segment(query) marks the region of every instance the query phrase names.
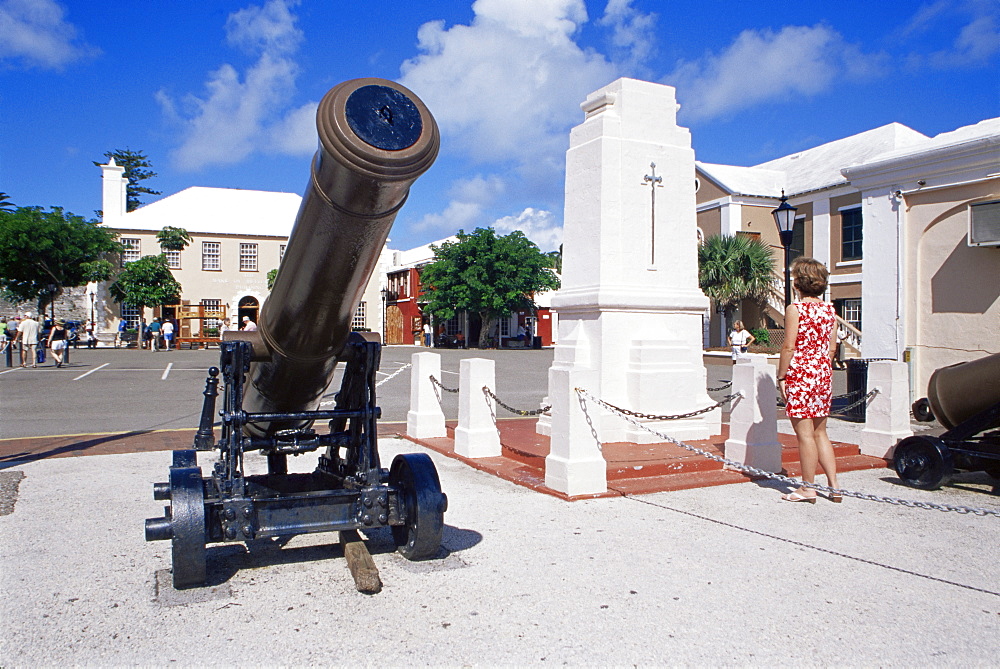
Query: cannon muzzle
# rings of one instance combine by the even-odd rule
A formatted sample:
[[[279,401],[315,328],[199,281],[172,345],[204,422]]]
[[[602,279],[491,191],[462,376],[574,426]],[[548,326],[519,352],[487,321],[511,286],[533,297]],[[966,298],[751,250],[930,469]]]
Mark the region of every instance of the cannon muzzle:
[[[938,369],[931,375],[928,385],[928,397],[933,414],[943,426],[949,429],[1000,402],[1000,353]]]
[[[368,77],[345,82],[331,89],[320,102],[317,114],[319,148],[313,160],[306,191],[271,292],[261,308],[258,325],[259,332],[242,407],[248,412],[294,412],[315,410],[334,375],[338,355],[345,346],[356,307],[377,262],[396,214],[405,202],[412,183],[432,165],[441,141],[435,120],[419,98],[398,83]],[[246,426],[259,437],[303,425],[272,423]]]

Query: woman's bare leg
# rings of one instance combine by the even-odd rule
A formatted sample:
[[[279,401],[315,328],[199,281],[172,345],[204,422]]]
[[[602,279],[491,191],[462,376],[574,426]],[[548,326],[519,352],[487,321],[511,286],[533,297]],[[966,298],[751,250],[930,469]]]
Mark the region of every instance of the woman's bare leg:
[[[812,428],[817,454],[819,464],[826,476],[827,480],[828,486],[832,488],[840,488],[837,481],[836,462],[835,454],[830,440],[827,433],[827,417],[812,419]]]
[[[813,419],[809,418],[789,418],[797,437],[802,470],[801,479],[809,484],[814,482],[816,469],[819,458]],[[816,494],[814,490],[809,488],[800,488],[797,492],[803,496],[812,496]]]

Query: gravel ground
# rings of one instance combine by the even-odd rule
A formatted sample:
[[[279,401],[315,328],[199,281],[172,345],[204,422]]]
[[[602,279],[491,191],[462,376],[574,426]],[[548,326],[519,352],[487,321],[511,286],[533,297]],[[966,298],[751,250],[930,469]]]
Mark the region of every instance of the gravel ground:
[[[143,541],[143,518],[161,515],[161,504],[151,498],[151,483],[165,479],[170,458],[167,452],[43,460],[16,467],[25,474],[13,513],[0,517],[0,666],[105,665],[622,665],[995,666],[1000,628],[1000,567],[996,558],[1000,519],[912,509],[849,499],[838,505],[822,500],[815,505],[782,503],[774,485],[749,483],[641,496],[568,503],[509,484],[432,453],[449,499],[443,551],[438,559],[412,564],[393,552],[389,532],[371,532],[367,541],[385,586],[380,594],[364,596],[356,591],[333,533],[209,548],[210,587],[176,593],[169,587],[170,543]],[[899,486],[889,469],[842,474],[844,487],[886,495],[1000,510],[993,481],[983,474],[964,474],[942,491],[922,492]],[[406,442],[386,438],[381,445],[383,459],[418,449]],[[316,462],[310,455],[291,460],[294,468],[308,471]],[[249,457],[248,469],[260,468],[259,457]]]

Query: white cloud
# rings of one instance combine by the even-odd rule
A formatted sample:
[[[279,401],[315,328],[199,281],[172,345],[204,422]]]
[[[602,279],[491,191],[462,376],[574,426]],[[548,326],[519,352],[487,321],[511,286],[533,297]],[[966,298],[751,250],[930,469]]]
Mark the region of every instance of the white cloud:
[[[567,128],[583,120],[579,105],[590,92],[610,82],[615,76],[614,68],[602,55],[581,48],[572,37],[588,17],[582,0],[537,0],[531,3],[500,0],[478,0],[472,6],[475,16],[471,24],[448,27],[441,21],[424,24],[418,32],[419,56],[403,63],[400,81],[421,97],[435,115],[452,149],[480,162],[511,161],[520,167],[566,151]]]
[[[0,0],[0,65],[6,62],[23,66],[58,70],[73,62],[97,54],[97,49],[78,41],[76,27],[65,20],[65,12],[62,6],[53,0]]]
[[[477,175],[473,178],[456,180],[448,190],[450,201],[443,211],[426,215],[413,226],[415,230],[454,233],[461,228],[468,231],[487,225],[486,209],[494,203],[506,190],[505,182],[496,175]]]
[[[677,87],[684,115],[688,118],[711,118],[727,114],[765,102],[778,101],[788,95],[811,96],[828,90],[838,78],[870,76],[880,71],[885,58],[879,54],[862,53],[858,47],[845,41],[839,33],[824,25],[810,26],[787,26],[776,32],[768,30],[747,30],[742,32],[727,49],[718,54],[712,53],[697,61],[681,62],[671,74],[663,78],[663,82]]]
[[[646,71],[645,65],[656,55],[656,43],[655,30],[657,17],[655,13],[644,14],[631,6],[632,0],[608,0],[604,16],[598,21],[598,25],[609,27],[611,31],[611,42],[613,59],[627,71],[633,72]]]
[[[189,93],[178,104],[162,89],[157,96],[165,115],[181,127],[181,144],[170,153],[172,161],[179,169],[198,170],[211,165],[237,163],[256,152],[276,152],[306,155],[315,149],[315,128],[307,126],[306,116],[315,103],[289,110],[288,105],[294,93],[299,68],[294,58],[303,36],[290,9],[298,0],[269,0],[262,6],[249,6],[230,15],[226,24],[227,43],[252,53],[259,53],[259,59],[242,75],[232,66],[226,63],[209,75],[205,85],[206,91],[201,97]]]
[[[562,242],[562,226],[558,224],[550,211],[525,208],[520,214],[502,217],[494,222],[493,226],[499,234],[508,234],[516,230],[520,230],[544,252],[557,250]]]
[[[992,15],[987,14],[975,17],[961,29],[950,50],[944,50],[931,54],[930,61],[934,66],[943,69],[981,64],[1000,52],[1000,20],[996,14]]]

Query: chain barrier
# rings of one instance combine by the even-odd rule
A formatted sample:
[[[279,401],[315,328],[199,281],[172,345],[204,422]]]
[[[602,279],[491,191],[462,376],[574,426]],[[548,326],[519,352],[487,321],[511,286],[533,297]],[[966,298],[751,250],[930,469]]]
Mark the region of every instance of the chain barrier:
[[[412,366],[412,363],[407,363],[388,376],[375,384],[375,388],[378,388]]]
[[[777,481],[803,488],[810,488],[829,495],[835,494],[848,497],[900,506],[980,516],[991,516],[1000,518],[1000,510],[950,505],[888,497],[836,488],[803,481],[799,479],[752,467],[708,452],[685,443],[655,430],[640,422],[616,407],[595,397],[586,390],[578,387],[576,391],[580,397],[585,398],[613,413],[631,424],[681,448],[708,458],[725,466],[753,476]]]
[[[458,393],[461,388],[454,388],[454,389],[446,387],[432,375],[430,375],[429,378],[432,384],[437,386],[442,390],[449,393]]]
[[[708,391],[720,391],[728,388],[732,386],[733,382],[731,380],[716,388],[707,388]]]
[[[595,400],[613,411],[622,415],[632,416],[636,418],[658,421],[663,421],[676,420],[694,417],[707,413],[725,404],[735,398],[742,398],[743,394],[738,392],[729,395],[712,405],[698,410],[683,414],[673,415],[655,415],[637,412],[632,411],[608,404],[601,400]]]
[[[485,395],[495,401],[500,406],[510,412],[522,416],[535,416],[547,413],[551,410],[552,405],[548,405],[539,409],[531,410],[525,410],[517,409],[505,403],[494,393],[486,386],[483,386],[482,390]]]

